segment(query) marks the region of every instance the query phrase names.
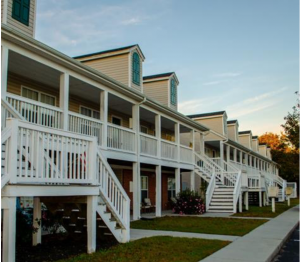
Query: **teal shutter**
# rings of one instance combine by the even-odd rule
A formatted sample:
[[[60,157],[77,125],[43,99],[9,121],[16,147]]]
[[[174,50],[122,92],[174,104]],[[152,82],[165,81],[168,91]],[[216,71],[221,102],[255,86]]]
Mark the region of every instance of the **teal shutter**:
[[[28,26],[29,24],[30,3],[30,0],[13,0],[12,17],[22,23]]]
[[[170,96],[171,102],[172,105],[176,105],[176,101],[177,103],[176,99],[177,95],[176,97],[176,84],[174,79],[172,79],[171,82],[171,90],[170,94],[171,92]]]
[[[140,85],[140,58],[138,54],[136,53],[133,54],[132,63],[132,82],[137,85]]]

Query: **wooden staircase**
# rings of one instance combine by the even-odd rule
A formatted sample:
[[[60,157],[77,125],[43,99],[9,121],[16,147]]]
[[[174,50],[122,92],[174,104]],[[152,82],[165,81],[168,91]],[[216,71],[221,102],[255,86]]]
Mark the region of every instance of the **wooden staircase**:
[[[233,187],[217,186],[216,186],[210,203],[208,208],[207,208],[209,212],[219,212],[217,213],[228,212],[232,213],[234,212],[233,207],[233,193],[234,189]]]

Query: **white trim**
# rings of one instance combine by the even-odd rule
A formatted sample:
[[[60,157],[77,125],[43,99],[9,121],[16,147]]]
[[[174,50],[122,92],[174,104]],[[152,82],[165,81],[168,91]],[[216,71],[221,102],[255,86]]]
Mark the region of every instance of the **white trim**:
[[[123,127],[122,124],[123,124],[123,120],[122,117],[117,116],[115,115],[111,115],[111,124],[115,125],[113,126],[118,126],[119,128],[119,125],[114,124],[113,122],[113,118],[119,119],[120,121],[120,126],[122,127]],[[131,129],[128,130],[133,131]]]
[[[149,130],[147,126],[141,125],[140,126],[140,131],[141,135],[149,135],[148,133],[148,129]],[[147,129],[147,132],[145,133],[141,131],[141,129],[142,127]],[[156,139],[156,137],[154,136],[152,137],[150,137]]]
[[[48,105],[56,107],[56,96],[51,95],[47,93],[37,90],[27,86],[21,85],[21,97],[29,99],[33,101],[42,103]],[[38,99],[37,101],[33,99],[28,98],[24,96],[23,97],[23,92],[24,88],[25,88],[34,92],[38,93]],[[54,105],[51,105],[47,103],[41,102],[41,96],[42,94],[50,97],[54,98]]]
[[[84,116],[88,117],[92,119],[100,120],[101,118],[101,116],[100,111],[94,110],[93,108],[87,107],[83,105],[80,105],[79,107],[80,111],[79,109],[81,115]],[[91,110],[91,117],[85,115],[81,113],[81,109],[84,108],[90,110]],[[94,117],[93,116],[93,112],[95,112],[99,113],[100,118],[99,119]]]
[[[37,8],[37,1],[35,0],[31,0],[34,1],[34,15],[33,30],[33,38],[35,38],[36,29],[36,25],[37,17],[36,18],[37,10],[36,12]]]

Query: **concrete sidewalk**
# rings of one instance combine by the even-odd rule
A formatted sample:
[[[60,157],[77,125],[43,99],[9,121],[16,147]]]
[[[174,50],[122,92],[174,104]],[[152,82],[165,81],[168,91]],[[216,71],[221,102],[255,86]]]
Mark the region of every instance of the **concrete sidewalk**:
[[[227,246],[201,261],[202,262],[268,262],[272,260],[286,240],[299,223],[299,205],[294,207],[259,227],[243,237],[240,238]]]
[[[143,238],[157,236],[168,236],[179,237],[194,238],[209,239],[213,240],[234,241],[240,238],[241,237],[236,236],[224,235],[204,234],[198,233],[180,232],[170,231],[148,230],[138,229],[131,229],[130,232],[130,237],[131,241],[136,240]]]

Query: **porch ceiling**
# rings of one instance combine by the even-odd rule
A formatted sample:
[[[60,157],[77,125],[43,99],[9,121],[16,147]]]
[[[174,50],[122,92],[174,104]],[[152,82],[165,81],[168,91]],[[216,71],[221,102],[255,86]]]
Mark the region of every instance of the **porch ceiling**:
[[[109,94],[108,97],[108,107],[113,110],[116,111],[117,111],[130,116],[132,115],[132,104],[129,102],[119,97],[112,94]]]
[[[18,75],[25,78],[33,80],[40,83],[54,88],[59,90],[60,76],[60,72],[52,68],[46,66],[29,58],[26,57],[12,51],[9,51],[8,72]]]

